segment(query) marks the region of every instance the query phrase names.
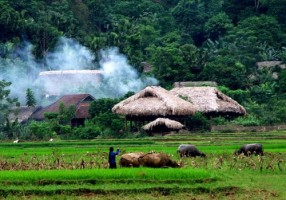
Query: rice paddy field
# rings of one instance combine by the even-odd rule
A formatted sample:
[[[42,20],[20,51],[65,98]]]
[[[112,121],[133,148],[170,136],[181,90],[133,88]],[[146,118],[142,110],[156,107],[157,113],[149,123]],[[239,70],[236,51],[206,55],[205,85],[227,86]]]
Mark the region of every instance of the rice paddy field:
[[[22,141],[16,145],[9,141],[1,141],[0,146],[0,199],[127,199],[218,199],[286,199],[286,131],[271,132],[229,133],[196,133],[174,134],[138,139],[99,139],[88,141],[64,141],[56,140],[52,142],[28,142]],[[110,146],[121,149],[121,154],[128,152],[161,152],[169,154],[171,158],[181,164],[181,168],[126,168],[108,169],[108,150]],[[233,152],[245,143],[261,143],[264,148],[265,156],[234,156]],[[176,152],[179,144],[195,144],[202,152],[206,153],[207,158],[180,158]],[[119,154],[117,161],[121,158]]]

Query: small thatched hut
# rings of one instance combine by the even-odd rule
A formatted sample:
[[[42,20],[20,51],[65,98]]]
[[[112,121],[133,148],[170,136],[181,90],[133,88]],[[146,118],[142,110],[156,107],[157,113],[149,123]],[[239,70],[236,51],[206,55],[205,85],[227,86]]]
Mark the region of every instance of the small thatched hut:
[[[167,118],[157,118],[157,119],[143,126],[142,129],[148,133],[159,133],[164,132],[177,131],[185,127],[184,126],[184,125],[179,122],[175,121],[176,120],[171,120]]]
[[[165,117],[173,119],[176,119],[192,115],[195,113],[195,109],[193,105],[189,102],[182,99],[172,94],[168,91],[158,86],[149,86],[132,96],[126,99],[115,105],[112,109],[113,112],[117,114],[125,115],[126,119],[130,121],[148,122],[156,119],[161,117]]]
[[[177,88],[173,88],[170,92],[178,96],[185,98],[195,106],[196,110],[205,114],[208,116],[221,116],[232,117],[236,116],[245,115],[246,111],[243,106],[242,106],[237,102],[231,98],[224,94],[214,87],[179,87]]]

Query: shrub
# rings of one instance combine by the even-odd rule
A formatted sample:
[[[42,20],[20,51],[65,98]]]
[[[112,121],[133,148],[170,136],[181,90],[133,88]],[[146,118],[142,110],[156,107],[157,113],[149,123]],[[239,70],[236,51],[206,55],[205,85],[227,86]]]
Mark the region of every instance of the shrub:
[[[228,122],[227,121],[224,117],[216,117],[211,119],[211,124],[216,125],[224,125]]]
[[[40,122],[32,121],[28,126],[30,137],[30,139],[34,139],[36,140],[41,139],[39,140],[46,139],[47,139],[51,137],[53,132],[52,127],[50,123],[45,121],[44,122]]]
[[[101,133],[101,128],[93,125],[86,125],[88,126],[74,128],[71,133],[68,139],[93,139],[100,135]]]
[[[186,125],[187,129],[194,131],[196,130],[199,131],[210,131],[211,129],[211,124],[210,122],[202,113],[198,112],[195,115],[188,117],[186,121]]]
[[[248,126],[256,126],[261,125],[262,122],[254,115],[248,115],[245,117],[239,117],[232,121],[232,123],[239,125]]]

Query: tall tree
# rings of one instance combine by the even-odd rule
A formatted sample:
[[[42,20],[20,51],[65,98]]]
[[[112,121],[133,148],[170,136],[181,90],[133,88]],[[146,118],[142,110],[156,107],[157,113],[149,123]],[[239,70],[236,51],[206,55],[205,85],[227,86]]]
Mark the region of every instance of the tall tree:
[[[34,107],[36,104],[36,102],[33,91],[29,88],[26,90],[26,105],[29,107]]]
[[[0,132],[4,131],[4,132],[8,133],[12,133],[6,128],[9,126],[8,116],[13,106],[19,106],[17,99],[9,97],[10,91],[10,90],[6,88],[8,87],[12,84],[11,83],[4,80],[0,81],[0,121]],[[10,139],[14,136],[9,134],[7,135]],[[8,124],[7,122],[8,120]]]

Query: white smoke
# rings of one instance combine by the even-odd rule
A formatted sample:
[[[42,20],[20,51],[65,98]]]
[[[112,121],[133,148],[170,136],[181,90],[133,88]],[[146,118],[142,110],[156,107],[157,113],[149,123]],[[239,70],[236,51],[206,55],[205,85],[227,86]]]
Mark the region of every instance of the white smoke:
[[[73,39],[62,37],[57,44],[53,52],[48,52],[42,60],[37,61],[32,53],[33,46],[26,42],[21,45],[17,48],[7,57],[0,57],[0,80],[4,80],[12,82],[11,89],[11,96],[18,98],[23,106],[26,101],[26,92],[27,88],[31,88],[35,95],[38,104],[43,104],[43,96],[52,91],[59,97],[66,94],[87,93],[91,94],[96,98],[101,98],[106,97],[111,98],[120,97],[131,91],[136,92],[149,85],[155,85],[159,83],[155,78],[149,77],[141,77],[135,68],[130,65],[126,56],[120,53],[118,48],[109,48],[100,51],[100,56],[97,61],[94,53]],[[52,70],[81,70],[94,69],[101,70],[103,75],[100,82],[92,80],[95,78],[75,74],[72,79],[68,78],[62,77],[57,81],[39,78],[39,74],[43,69]]]
[[[87,48],[81,45],[81,44],[74,40],[69,38],[61,37],[58,42],[54,51],[52,52],[47,53],[46,57],[43,59],[45,59],[45,63],[51,71],[52,70],[71,70],[90,69],[94,69],[95,59],[95,57],[93,53]]]
[[[155,85],[159,82],[154,78],[150,77],[140,78],[138,73],[128,62],[127,57],[122,54],[120,54],[118,48],[108,48],[110,49],[101,50],[101,53],[100,68],[103,72],[104,76],[104,88],[112,91],[112,95],[117,96],[121,96],[125,94],[130,91],[136,92],[140,90],[148,85]]]
[[[36,60],[32,53],[32,48],[33,48],[31,44],[27,42],[23,42],[22,44],[14,48],[14,51],[12,51],[7,55],[0,57],[0,80],[8,81],[12,83],[10,87],[9,86],[11,96],[18,98],[22,103],[26,97],[26,92],[27,88],[33,88],[35,91],[35,96],[39,96],[39,94],[36,94],[37,90],[36,91],[37,86],[34,84],[34,80],[37,78],[40,71],[40,64]]]

